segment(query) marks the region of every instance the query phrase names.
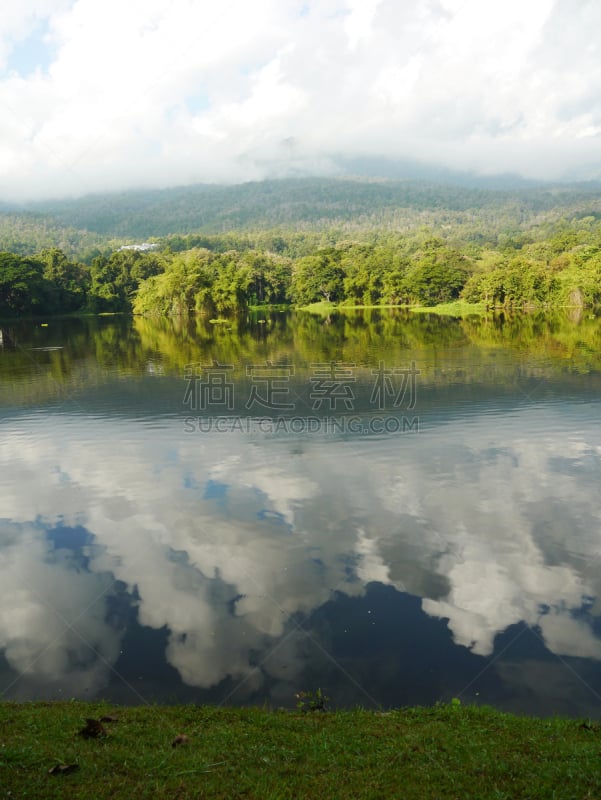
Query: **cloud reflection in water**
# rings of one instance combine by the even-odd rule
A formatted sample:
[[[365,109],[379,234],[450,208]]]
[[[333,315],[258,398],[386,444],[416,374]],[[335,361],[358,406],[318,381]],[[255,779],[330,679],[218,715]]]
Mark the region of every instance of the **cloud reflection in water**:
[[[167,631],[166,658],[188,686],[208,688],[227,679],[248,680],[247,692],[278,680],[293,685],[307,667],[308,651],[291,619],[308,619],[337,596],[362,597],[374,581],[421,598],[424,613],[447,621],[455,643],[482,657],[493,653],[496,637],[518,622],[536,628],[548,649],[560,656],[601,660],[601,641],[594,631],[601,541],[598,477],[601,471],[601,435],[590,418],[567,419],[564,410],[548,405],[542,425],[536,407],[495,418],[475,415],[458,426],[424,425],[419,435],[357,440],[223,435],[185,435],[179,421],[166,420],[160,428],[100,417],[92,422],[57,414],[43,423],[31,417],[11,421],[0,440],[0,647],[11,670],[24,676],[6,694],[56,694],[59,686],[78,696],[102,691],[118,658],[124,634],[123,619],[109,611],[126,589],[142,626]],[[49,533],[57,527],[84,527],[91,538],[82,553],[59,546]],[[279,655],[252,670],[286,634]]]

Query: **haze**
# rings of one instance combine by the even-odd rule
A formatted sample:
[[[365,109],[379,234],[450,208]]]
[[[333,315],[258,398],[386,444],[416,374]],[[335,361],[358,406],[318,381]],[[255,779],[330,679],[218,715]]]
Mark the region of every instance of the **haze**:
[[[201,182],[230,183],[274,177],[342,174],[354,158],[410,159],[480,174],[514,173],[540,179],[585,179],[601,177],[601,63],[597,38],[601,25],[601,3],[573,0],[509,0],[484,3],[473,0],[261,0],[218,3],[201,0],[76,0],[3,0],[0,33],[0,200],[23,200],[138,187],[158,187]]]

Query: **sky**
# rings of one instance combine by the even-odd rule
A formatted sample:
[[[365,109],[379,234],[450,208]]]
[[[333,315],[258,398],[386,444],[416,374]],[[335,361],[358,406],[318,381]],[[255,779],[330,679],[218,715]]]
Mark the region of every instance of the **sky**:
[[[360,0],[229,0],[218,3],[200,0],[3,0],[0,16],[0,200],[23,200],[112,190],[205,183],[229,183],[301,175],[336,175],[354,158],[408,159],[486,175],[510,172],[533,178],[552,179],[601,177],[601,61],[597,34],[601,28],[601,4],[593,0]]]
[[[269,673],[283,683],[293,682],[305,667],[301,641],[290,639],[286,673],[269,663],[253,674],[253,657],[286,633],[288,619],[312,615],[336,593],[361,597],[373,580],[421,598],[424,613],[445,620],[455,643],[482,657],[492,655],[497,635],[524,621],[556,656],[601,660],[600,634],[581,611],[583,600],[601,596],[601,579],[598,567],[601,528],[597,476],[601,467],[601,432],[584,426],[576,412],[569,437],[555,435],[566,426],[565,407],[531,407],[497,419],[492,438],[490,415],[470,419],[468,442],[464,423],[420,431],[420,443],[409,447],[392,436],[365,450],[337,438],[280,440],[262,435],[245,445],[236,434],[183,434],[180,419],[133,428],[130,419],[82,415],[78,400],[77,412],[43,416],[6,417],[0,443],[0,653],[12,668],[42,689],[68,684],[71,692],[102,690],[118,657],[123,632],[112,627],[107,610],[117,579],[137,599],[140,624],[169,632],[166,657],[187,685],[208,688],[230,676],[237,681]],[[66,549],[53,550],[44,528],[56,526],[84,526],[93,539],[88,570],[80,570]],[[570,692],[574,670],[559,660],[565,678],[557,693]],[[103,659],[90,659],[90,641]]]

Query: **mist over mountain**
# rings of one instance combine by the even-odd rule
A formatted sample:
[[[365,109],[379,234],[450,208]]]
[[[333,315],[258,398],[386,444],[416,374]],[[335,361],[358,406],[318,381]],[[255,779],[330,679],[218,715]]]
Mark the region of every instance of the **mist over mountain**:
[[[204,232],[217,233],[228,230],[305,225],[309,226],[382,221],[391,224],[399,211],[404,209],[417,213],[432,209],[444,208],[457,213],[476,208],[482,213],[495,207],[517,205],[533,212],[547,210],[561,203],[584,203],[592,201],[601,187],[597,184],[545,184],[515,181],[510,175],[484,181],[464,176],[463,183],[450,181],[450,173],[448,182],[415,179],[397,180],[378,178],[310,178],[260,181],[228,186],[199,184],[192,186],[91,195],[72,200],[46,201],[14,207],[13,211],[26,216],[41,216],[56,224],[113,236],[162,236],[172,233]]]
[[[454,170],[444,166],[410,159],[393,159],[375,156],[352,157],[334,159],[344,175],[366,178],[381,178],[391,180],[405,180],[426,181],[437,184],[449,184],[474,188],[482,188],[494,190],[504,190],[528,188],[551,185],[551,182],[526,178],[516,173],[510,173],[483,175],[473,172]],[[554,182],[565,183],[573,181]]]
[[[0,199],[14,202],[199,184],[228,185],[291,178],[361,176],[427,180],[487,188],[519,188],[526,181],[594,180],[601,178],[601,69],[598,53],[601,5],[592,1],[546,0],[487,3],[468,0],[261,0],[227,9],[208,2],[149,0],[128,5],[116,0],[3,0],[0,30],[0,102],[3,106]]]

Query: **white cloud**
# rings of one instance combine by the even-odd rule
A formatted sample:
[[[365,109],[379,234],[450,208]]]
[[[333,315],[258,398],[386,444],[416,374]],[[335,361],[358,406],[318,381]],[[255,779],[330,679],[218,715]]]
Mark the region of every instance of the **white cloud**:
[[[31,680],[58,686],[66,673],[73,688],[102,688],[109,665],[89,658],[89,647],[61,621],[88,608],[80,623],[86,642],[94,641],[110,665],[118,658],[121,632],[105,624],[105,595],[114,577],[137,594],[140,624],[169,631],[167,658],[189,685],[208,687],[228,676],[242,679],[252,672],[251,656],[287,631],[288,615],[312,613],[337,591],[358,596],[374,580],[423,597],[423,610],[446,619],[456,642],[484,656],[492,652],[495,636],[519,622],[539,627],[548,648],[560,655],[601,659],[601,646],[585,618],[574,618],[584,599],[601,597],[597,565],[601,549],[601,521],[593,465],[601,460],[601,441],[596,432],[577,427],[562,440],[545,432],[560,428],[550,408],[542,430],[539,410],[519,412],[497,421],[491,433],[489,418],[467,428],[423,431],[414,447],[393,437],[364,453],[345,441],[306,441],[302,452],[291,454],[284,443],[259,438],[249,443],[233,435],[184,435],[176,423],[153,429],[91,417],[73,436],[82,419],[66,416],[26,420],[26,447],[20,426],[5,426],[0,441],[0,521],[0,575],[0,647],[15,670],[29,670]],[[64,552],[58,558],[42,531],[57,524],[85,526],[94,538],[89,571],[76,571]],[[303,656],[298,652],[290,677],[302,670]],[[281,678],[275,661],[266,671]],[[50,647],[37,662],[39,651],[50,642]]]
[[[371,38],[372,32],[372,24],[378,7],[383,0],[352,0],[349,4],[349,13],[345,23],[345,30],[348,37],[348,44],[350,49],[355,49],[359,43],[367,41]]]
[[[46,539],[40,526],[14,524],[0,521],[0,644],[7,662],[20,678],[15,684],[18,697],[21,683],[31,681],[42,693],[57,696],[92,695],[106,684],[111,664],[117,660],[122,632],[107,622],[107,599],[112,593],[113,579],[107,574],[87,574],[80,569],[66,550],[55,550]]]
[[[601,72],[596,35],[601,20],[599,4],[543,1],[486,4],[453,0],[397,3],[392,0],[318,0],[305,6],[294,0],[217,5],[183,0],[145,2],[32,0],[26,3],[6,0],[0,32],[0,182],[4,198],[67,194],[137,185],[161,185],[200,181],[237,181],[302,170],[309,172],[335,170],[334,156],[373,155],[422,159],[487,172],[510,170],[551,178],[571,169],[597,168],[600,158]],[[23,76],[10,67],[11,52],[42,24],[53,62]],[[186,99],[200,94],[206,100],[196,110]]]

